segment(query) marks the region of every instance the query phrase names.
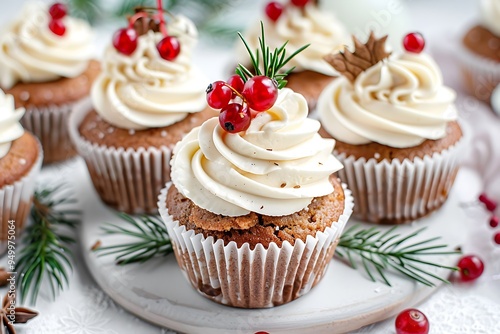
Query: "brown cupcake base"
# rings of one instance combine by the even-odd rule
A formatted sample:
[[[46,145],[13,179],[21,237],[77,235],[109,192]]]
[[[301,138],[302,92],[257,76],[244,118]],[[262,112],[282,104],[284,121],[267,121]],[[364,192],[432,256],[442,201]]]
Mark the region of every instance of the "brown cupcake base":
[[[333,81],[337,77],[328,76],[321,73],[306,70],[304,71],[294,72],[290,74],[286,77],[287,83],[286,87],[291,89],[297,93],[301,94],[306,98],[309,108],[309,112],[312,112],[316,107],[317,101],[321,92],[323,91],[325,87]]]

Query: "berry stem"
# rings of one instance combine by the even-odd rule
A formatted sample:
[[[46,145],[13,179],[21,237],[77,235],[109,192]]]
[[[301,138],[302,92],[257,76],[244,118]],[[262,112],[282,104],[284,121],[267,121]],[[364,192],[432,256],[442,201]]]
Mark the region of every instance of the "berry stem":
[[[164,12],[163,9],[162,0],[157,0],[157,6],[159,21],[160,19],[160,25],[159,23],[161,33],[166,37],[167,36],[167,32],[164,18],[163,13]]]
[[[244,103],[247,103],[243,95],[235,89],[230,85],[226,83],[224,85],[232,90],[232,92],[236,95],[241,98]]]

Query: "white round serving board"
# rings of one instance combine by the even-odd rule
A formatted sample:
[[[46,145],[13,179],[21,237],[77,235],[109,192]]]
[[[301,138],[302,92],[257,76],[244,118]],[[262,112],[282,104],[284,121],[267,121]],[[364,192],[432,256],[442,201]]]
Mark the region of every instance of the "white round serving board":
[[[121,220],[117,217],[115,212],[101,203],[92,185],[83,161],[78,158],[71,163],[71,175],[79,175],[69,180],[75,188],[83,213],[83,223],[79,233],[83,256],[95,280],[110,297],[123,307],[137,316],[160,326],[184,333],[253,333],[257,331],[266,331],[272,334],[281,333],[341,333],[351,331],[394,315],[404,308],[418,304],[436,290],[413,282],[396,274],[387,275],[394,286],[390,287],[381,282],[371,282],[362,269],[356,271],[337,259],[333,260],[321,282],[308,294],[288,304],[273,308],[248,310],[222,306],[202,297],[187,282],[177,264],[173,254],[165,258],[154,259],[144,264],[135,264],[124,266],[115,265],[113,256],[99,257],[89,249],[100,239],[105,246],[127,241],[126,237],[103,235],[101,228],[105,222],[120,224]],[[466,172],[460,172],[447,202],[439,211],[426,218],[399,228],[399,232],[405,233],[424,226],[429,227],[422,233],[422,237],[442,236],[442,242],[448,244],[450,250],[462,244],[466,236],[462,232],[465,221],[463,209],[459,205],[469,192],[471,179]],[[458,256],[448,256],[436,256],[432,259],[447,265],[455,265]],[[434,270],[439,275],[446,278],[450,271]],[[358,223],[352,220],[348,224]]]

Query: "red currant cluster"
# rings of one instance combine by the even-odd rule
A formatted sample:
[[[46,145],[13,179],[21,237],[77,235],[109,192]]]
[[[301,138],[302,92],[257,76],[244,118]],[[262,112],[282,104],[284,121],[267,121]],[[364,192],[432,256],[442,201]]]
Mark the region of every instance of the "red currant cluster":
[[[145,12],[138,12],[129,19],[129,26],[125,28],[122,28],[116,31],[112,38],[113,45],[117,51],[125,55],[131,55],[136,50],[138,43],[138,32],[133,28],[136,21],[141,18],[145,18],[149,17],[149,14]],[[165,22],[163,15],[162,0],[157,0],[157,12],[153,17],[153,19],[159,20],[159,26],[164,38],[157,43],[156,47],[161,57],[162,58],[168,61],[174,61],[179,54],[181,49],[180,41],[174,36],[168,35]]]
[[[221,109],[219,116],[219,121],[222,128],[229,133],[236,133],[247,130],[252,118],[255,114],[250,111],[260,112],[268,110],[273,106],[277,99],[278,95],[278,87],[275,81],[265,75],[253,76],[245,82],[240,75],[236,74],[230,77],[226,82],[220,80],[210,84],[207,88],[206,93],[207,104],[214,109]]]
[[[282,14],[285,7],[282,3],[276,1],[272,1],[267,4],[265,8],[265,12],[267,16],[271,21],[275,22],[279,19]],[[291,0],[290,3],[295,6],[298,7],[302,7],[306,6],[309,2],[311,0]]]
[[[410,33],[405,36],[403,40],[403,46],[406,51],[413,53],[417,53],[417,54],[422,52],[425,46],[425,41],[422,35],[423,34],[417,33],[419,32],[413,32],[415,33]]]
[[[497,207],[497,203],[492,199],[488,197],[485,193],[481,193],[478,199],[482,203],[483,203],[487,211],[491,212],[491,216],[489,222],[490,227],[495,228],[499,226],[500,221],[499,217],[494,214],[494,210],[495,211]],[[495,243],[500,245],[500,232],[496,232],[494,235],[493,239]]]
[[[63,36],[66,30],[66,26],[62,20],[67,14],[67,8],[65,4],[59,3],[53,3],[49,8],[49,14],[51,18],[48,25],[49,29],[57,36]]]

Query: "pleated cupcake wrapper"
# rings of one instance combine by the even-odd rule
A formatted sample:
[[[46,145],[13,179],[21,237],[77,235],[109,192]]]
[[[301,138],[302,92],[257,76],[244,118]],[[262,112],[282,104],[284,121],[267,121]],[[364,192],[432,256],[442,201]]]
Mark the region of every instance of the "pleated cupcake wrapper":
[[[78,128],[85,116],[92,108],[91,100],[87,99],[76,106],[70,117],[69,126],[70,136],[79,154],[85,161],[94,186],[103,202],[120,211],[136,214],[143,213],[157,213],[157,197],[161,189],[170,178],[170,158],[172,149],[165,146],[158,148],[149,148],[129,149],[109,147],[89,142],[79,135]]]
[[[469,93],[484,101],[489,102],[493,90],[500,82],[500,63],[475,54],[462,45],[456,55],[456,56],[461,64],[464,73],[466,86],[469,91]]]
[[[26,112],[21,120],[23,127],[38,137],[44,150],[44,164],[65,160],[76,155],[76,152],[69,138],[68,123],[69,116],[76,103],[60,105],[53,105],[42,107],[35,107],[31,106],[26,108]]]
[[[375,223],[393,224],[404,223],[422,217],[439,208],[446,200],[459,168],[460,158],[463,154],[463,150],[467,139],[465,135],[453,146],[441,152],[426,156],[422,159],[417,157],[412,161],[405,159],[402,163],[398,158],[391,161],[385,160],[378,162],[374,159],[356,158],[352,156],[346,157],[345,153],[337,154],[337,157],[345,167],[338,172],[339,177],[351,189],[355,204],[353,216],[358,219]]]
[[[166,207],[166,197],[170,183],[161,191],[158,204],[160,213],[167,227],[177,260],[186,278],[200,294],[216,302],[230,306],[246,308],[263,308],[277,306],[291,301],[305,294],[321,280],[334,253],[339,239],[353,208],[353,199],[350,192],[344,185],[345,201],[344,210],[338,221],[334,223],[323,232],[317,232],[315,237],[308,236],[305,242],[298,239],[293,246],[286,240],[280,248],[275,243],[271,243],[267,250],[259,243],[252,251],[247,242],[239,248],[233,240],[225,246],[223,240],[214,241],[213,237],[206,238],[193,230],[187,230],[170,216]]]
[[[14,221],[13,225],[15,228],[16,237],[14,241],[18,243],[19,237],[24,227],[30,211],[32,202],[33,195],[37,178],[41,169],[43,158],[43,149],[39,143],[39,156],[27,174],[17,181],[10,185],[6,185],[0,188],[0,253],[4,253],[6,249],[8,241],[8,237],[12,232],[9,233],[9,223],[10,219]]]

